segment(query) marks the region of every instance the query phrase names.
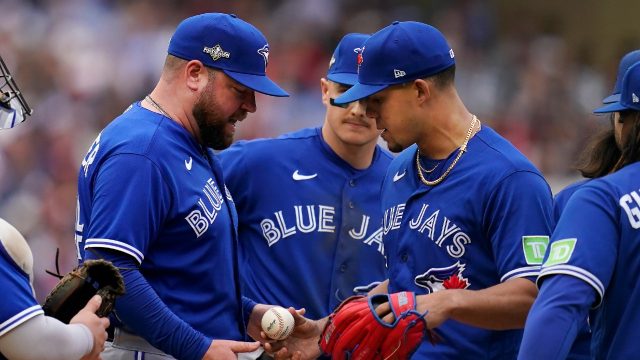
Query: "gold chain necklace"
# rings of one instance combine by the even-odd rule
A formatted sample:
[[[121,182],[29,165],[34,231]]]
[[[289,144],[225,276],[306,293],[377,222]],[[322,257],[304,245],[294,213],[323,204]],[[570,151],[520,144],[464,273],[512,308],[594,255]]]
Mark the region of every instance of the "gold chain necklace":
[[[416,166],[418,173],[420,179],[422,183],[428,186],[434,186],[442,182],[446,178],[453,168],[457,163],[461,157],[463,153],[465,153],[467,149],[468,142],[475,127],[476,122],[480,122],[479,121],[476,116],[472,114],[472,121],[467,133],[466,137],[463,143],[460,147],[457,155],[451,164],[443,174],[437,179],[433,181],[429,181],[424,177],[423,173],[423,169],[420,163],[420,152],[419,147],[416,154]],[[432,172],[435,168],[431,170]]]
[[[144,98],[146,99],[158,110],[165,116],[171,119],[173,119],[155,100],[149,95],[148,95]]]
[[[432,169],[428,170],[423,167],[419,162],[418,165],[421,171],[428,174],[433,172],[439,166],[441,162],[438,162]]]

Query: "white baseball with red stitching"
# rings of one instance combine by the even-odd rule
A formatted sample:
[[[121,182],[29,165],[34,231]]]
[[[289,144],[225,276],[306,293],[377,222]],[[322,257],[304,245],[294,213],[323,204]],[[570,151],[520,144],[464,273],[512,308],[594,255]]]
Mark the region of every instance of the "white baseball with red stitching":
[[[295,322],[293,317],[288,310],[282,307],[277,306],[271,308],[264,313],[261,322],[262,329],[269,338],[276,340],[282,340],[287,338],[293,331]]]

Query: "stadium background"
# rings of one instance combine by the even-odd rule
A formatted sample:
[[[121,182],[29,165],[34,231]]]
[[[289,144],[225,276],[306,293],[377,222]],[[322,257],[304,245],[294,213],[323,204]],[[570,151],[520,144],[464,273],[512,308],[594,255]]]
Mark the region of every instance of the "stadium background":
[[[44,273],[46,268],[53,270],[56,248],[60,248],[60,269],[65,273],[75,265],[74,231],[76,180],[80,161],[99,130],[134,101],[140,99],[153,88],[160,72],[170,35],[181,19],[197,13],[215,11],[235,13],[259,27],[270,41],[269,74],[293,95],[288,100],[257,95],[258,110],[238,126],[237,138],[271,137],[293,129],[321,124],[324,110],[320,102],[319,79],[326,71],[332,49],[346,32],[373,32],[395,20],[416,20],[433,24],[443,32],[455,50],[458,70],[457,85],[465,104],[485,123],[495,128],[526,154],[545,174],[555,192],[579,176],[572,166],[591,135],[608,123],[606,118],[598,118],[589,113],[613,88],[618,61],[624,53],[640,47],[639,1],[563,0],[518,1],[448,0],[268,0],[214,1],[0,0],[0,52],[35,111],[33,118],[10,133],[0,133],[0,215],[24,233],[34,251],[37,296],[40,301],[58,280]]]

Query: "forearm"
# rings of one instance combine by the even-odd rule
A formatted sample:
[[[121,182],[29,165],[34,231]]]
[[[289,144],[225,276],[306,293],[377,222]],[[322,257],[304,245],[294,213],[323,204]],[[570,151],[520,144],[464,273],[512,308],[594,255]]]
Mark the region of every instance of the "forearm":
[[[439,312],[443,313],[445,318],[452,319],[472,326],[494,330],[503,330],[523,328],[528,313],[537,295],[537,289],[534,283],[524,278],[516,278],[482,290],[444,290],[428,295],[422,295],[418,297],[418,311],[428,311],[432,306]]]
[[[0,338],[0,352],[9,359],[29,359],[74,360],[79,359],[91,351],[93,346],[93,336],[86,326],[79,324],[66,325],[56,319],[42,315],[38,315],[20,325]]]
[[[595,298],[595,290],[582,280],[566,275],[555,275],[545,280],[539,295],[534,304],[528,316],[518,358],[520,360],[547,359],[552,360],[565,359],[568,355],[580,329],[586,321],[588,311]]]
[[[112,252],[102,251],[98,254],[113,262],[121,271],[125,283],[126,293],[117,300],[116,305],[117,315],[124,324],[138,335],[144,338],[151,344],[166,353],[181,359],[201,359],[211,344],[211,340],[193,328],[173,313],[159,297],[137,268],[132,258]]]

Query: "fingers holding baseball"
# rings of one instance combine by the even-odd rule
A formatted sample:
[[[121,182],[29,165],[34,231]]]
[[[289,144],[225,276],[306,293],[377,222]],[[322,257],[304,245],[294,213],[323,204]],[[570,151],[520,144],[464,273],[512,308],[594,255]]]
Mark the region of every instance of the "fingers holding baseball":
[[[282,340],[273,341],[268,339],[263,345],[266,351],[276,359],[294,359],[298,360],[305,359],[314,359],[322,354],[318,345],[319,337],[327,319],[317,320],[312,320],[304,317],[305,309],[300,309],[296,310],[290,307],[288,311],[294,319],[294,329],[288,337]],[[262,337],[266,339],[267,337],[263,330]]]

